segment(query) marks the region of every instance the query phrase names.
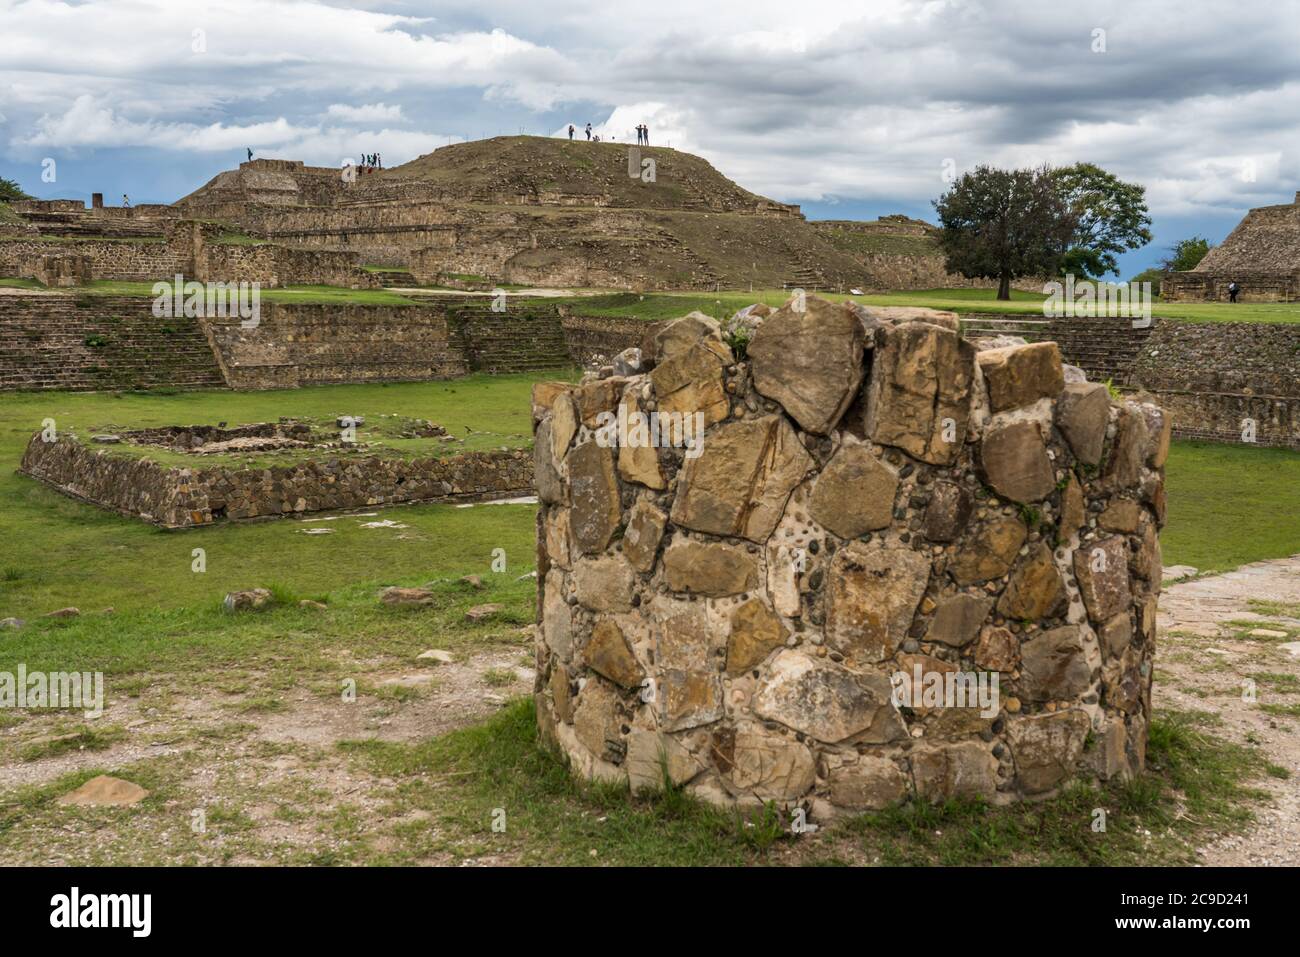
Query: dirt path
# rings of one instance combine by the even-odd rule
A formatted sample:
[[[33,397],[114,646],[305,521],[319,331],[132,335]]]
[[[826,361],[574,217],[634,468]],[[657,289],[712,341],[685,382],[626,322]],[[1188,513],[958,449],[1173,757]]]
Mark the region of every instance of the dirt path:
[[[1269,778],[1258,785],[1273,795],[1274,805],[1258,808],[1256,827],[1244,834],[1224,837],[1205,846],[1201,852],[1203,864],[1225,866],[1300,866],[1300,716],[1269,713],[1268,708],[1297,708],[1300,695],[1300,556],[1256,563],[1231,572],[1167,586],[1160,600],[1161,640],[1156,654],[1155,708],[1205,711],[1218,715],[1222,722],[1213,732],[1233,741],[1258,747],[1274,763],[1292,773],[1287,780]],[[1246,698],[1253,682],[1255,701]]]

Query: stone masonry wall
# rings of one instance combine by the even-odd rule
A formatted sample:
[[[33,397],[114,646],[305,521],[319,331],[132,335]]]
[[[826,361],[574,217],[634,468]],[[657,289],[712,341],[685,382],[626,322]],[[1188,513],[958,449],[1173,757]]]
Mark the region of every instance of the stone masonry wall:
[[[289,388],[313,384],[384,381],[417,381],[458,377],[468,371],[463,348],[453,337],[443,308],[419,306],[380,306],[262,303],[257,327],[245,329],[238,318],[210,318],[203,321],[228,384],[235,389]]]
[[[150,460],[92,449],[67,435],[46,443],[38,431],[28,443],[19,471],[78,499],[164,527],[175,528],[205,525],[215,522],[419,502],[462,501],[527,494],[533,482],[531,457],[522,450],[465,453],[445,459],[396,460],[332,458],[264,469],[238,469],[222,466],[190,469],[164,466]]]
[[[1300,326],[1282,323],[1192,323],[1163,320],[1156,322],[1131,367],[1129,383],[1149,394],[1169,411],[1175,437],[1300,449]]]
[[[1057,347],[1050,342],[981,351],[957,334],[955,316],[923,310],[880,311],[808,298],[803,309],[794,300],[761,320],[744,356],[733,355],[714,321],[697,313],[657,329],[633,375],[541,384],[534,390],[535,468],[539,500],[536,712],[542,738],[565,753],[576,773],[644,789],[660,788],[664,774],[691,793],[721,805],[804,805],[815,818],[882,807],[909,798],[936,800],[960,796],[1007,802],[1050,795],[1074,777],[1123,779],[1142,770],[1149,718],[1169,423],[1156,405],[1113,402],[1104,384],[1066,381]],[[704,428],[691,447],[653,447],[636,428],[640,413],[698,415]],[[978,685],[990,694],[974,708],[956,694]]]
[[[580,366],[591,367],[602,365],[617,354],[630,347],[639,347],[647,330],[647,324],[643,320],[587,316],[566,316],[561,320],[571,359]]]
[[[89,258],[91,277],[96,280],[135,281],[150,281],[168,278],[183,270],[184,262],[171,247],[161,242],[119,241],[83,241],[71,242],[24,240],[0,240],[0,276],[32,277],[43,257],[73,254]]]

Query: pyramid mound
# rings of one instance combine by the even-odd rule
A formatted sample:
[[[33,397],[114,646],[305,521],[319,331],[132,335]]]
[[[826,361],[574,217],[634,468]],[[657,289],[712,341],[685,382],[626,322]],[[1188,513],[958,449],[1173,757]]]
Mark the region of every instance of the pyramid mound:
[[[416,182],[428,186],[430,195],[453,201],[490,202],[553,202],[578,206],[731,211],[752,213],[761,210],[798,214],[798,207],[782,204],[739,187],[701,157],[664,147],[632,147],[622,144],[528,136],[508,136],[450,145],[372,177],[363,178],[358,193],[382,192],[393,184]],[[640,179],[641,162],[651,158],[656,168],[653,183]],[[629,152],[637,151],[630,166]]]
[[[408,268],[419,283],[479,282],[642,289],[739,289],[780,286],[826,289],[869,285],[869,272],[852,251],[840,249],[803,217],[798,208],[745,190],[698,156],[667,148],[513,135],[451,145],[392,169],[347,171],[282,160],[255,160],[220,175],[176,204],[187,217],[216,220],[277,243],[359,252],[366,264]]]
[[[1225,300],[1229,298],[1229,285],[1236,282],[1241,300],[1269,302],[1300,300],[1300,192],[1295,202],[1251,209],[1220,245],[1210,250],[1193,270],[1173,273],[1162,281],[1161,294],[1167,300]]]

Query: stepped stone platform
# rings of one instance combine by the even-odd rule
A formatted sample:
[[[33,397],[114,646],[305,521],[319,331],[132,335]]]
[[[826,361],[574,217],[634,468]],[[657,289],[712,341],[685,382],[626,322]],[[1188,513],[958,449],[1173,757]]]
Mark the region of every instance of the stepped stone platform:
[[[375,455],[345,455],[323,448],[317,456],[267,468],[211,464],[188,467],[165,466],[146,457],[123,453],[115,446],[93,448],[73,434],[60,434],[53,441],[37,431],[27,445],[18,471],[74,498],[171,530],[222,523],[402,504],[475,501],[528,495],[533,485],[531,456],[524,450],[498,450],[409,460]],[[204,434],[228,433],[252,441],[242,433],[268,430],[256,427],[230,430],[210,429]],[[281,434],[271,426],[282,442],[302,445],[300,431]],[[137,438],[144,445],[158,444],[159,436],[144,433]],[[171,431],[193,435],[204,431],[199,426]]]
[[[533,393],[535,475],[539,499],[536,715],[542,741],[564,753],[574,773],[644,791],[671,784],[721,806],[756,807],[769,801],[815,820],[916,800],[979,798],[998,803],[1041,799],[1076,779],[1126,779],[1143,771],[1161,567],[1158,532],[1165,519],[1164,468],[1170,437],[1169,419],[1156,404],[1113,401],[1102,383],[1066,382],[1058,348],[1051,342],[982,350],[959,335],[953,314],[832,304],[811,296],[750,317],[753,333],[743,357],[734,352],[716,321],[697,313],[657,327],[632,375],[588,375],[580,384],[543,383]],[[674,416],[694,423],[687,435],[668,428]]]
[[[1293,203],[1251,209],[1220,245],[1210,250],[1193,270],[1174,273],[1162,281],[1161,295],[1169,301],[1229,301],[1228,285],[1234,282],[1239,286],[1238,300],[1246,302],[1290,302],[1300,299],[1300,191]]]

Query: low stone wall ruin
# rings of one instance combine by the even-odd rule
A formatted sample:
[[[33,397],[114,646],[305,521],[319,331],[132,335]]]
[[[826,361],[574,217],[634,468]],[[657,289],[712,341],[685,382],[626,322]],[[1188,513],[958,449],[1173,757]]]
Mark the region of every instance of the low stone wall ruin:
[[[576,773],[641,789],[660,788],[665,776],[694,795],[723,805],[801,805],[816,818],[883,807],[905,799],[981,798],[997,803],[1049,796],[1075,777],[1122,780],[1143,769],[1161,568],[1158,531],[1164,520],[1169,420],[1156,405],[1112,401],[1104,384],[1066,380],[1057,346],[1051,342],[982,351],[958,335],[952,314],[878,311],[808,298],[803,310],[793,302],[762,319],[744,357],[732,354],[714,321],[697,313],[659,329],[642,358],[650,372],[538,385],[534,392],[538,533],[537,719],[543,740],[563,751]],[[635,431],[639,413],[700,415],[705,430],[692,448],[652,447]],[[609,415],[631,424],[611,433]]]
[[[268,468],[237,468],[209,465],[193,468],[163,466],[151,460],[88,447],[69,434],[47,443],[38,431],[28,443],[19,471],[72,497],[169,529],[207,525],[225,520],[241,520],[399,504],[471,501],[531,494],[533,481],[531,456],[524,450],[469,452],[450,457],[412,460],[333,457]]]

